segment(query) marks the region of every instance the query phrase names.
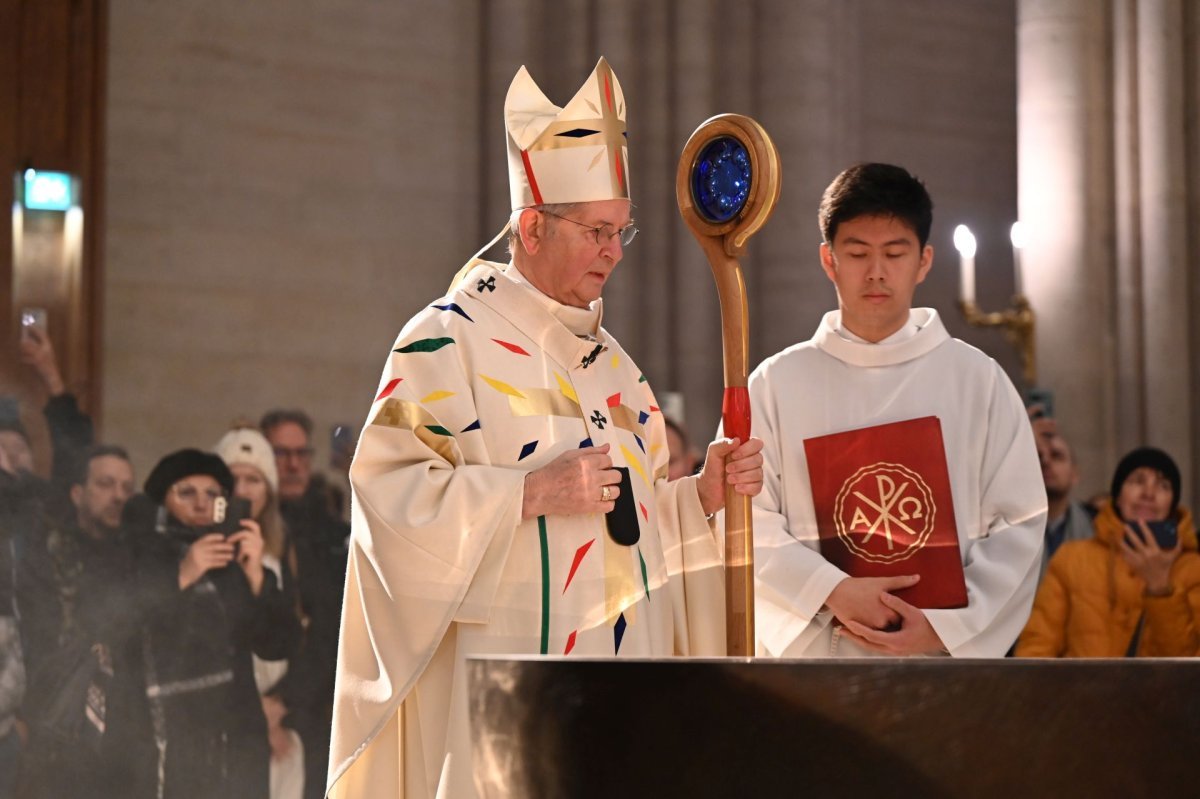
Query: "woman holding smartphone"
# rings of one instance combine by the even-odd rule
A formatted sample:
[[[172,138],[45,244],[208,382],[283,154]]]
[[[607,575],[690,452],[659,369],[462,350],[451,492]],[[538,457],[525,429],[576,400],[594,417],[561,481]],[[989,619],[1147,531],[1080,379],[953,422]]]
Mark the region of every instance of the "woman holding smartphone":
[[[1172,457],[1159,449],[1144,447],[1130,452],[1119,463],[1111,484],[1111,502],[1101,509],[1094,522],[1095,533],[1093,539],[1066,542],[1054,555],[1036,597],[1031,615],[1014,651],[1019,657],[1051,657],[1194,656],[1200,653],[1200,556],[1191,511],[1179,506],[1180,472]]]
[[[295,585],[296,555],[279,509],[277,468],[272,447],[261,433],[249,427],[237,427],[225,433],[214,449],[230,469],[235,481],[232,495],[249,503],[249,517],[261,531],[263,543],[262,566],[272,573],[297,621],[302,620]],[[299,735],[282,724],[288,710],[279,689],[289,667],[289,660],[266,660],[255,655],[253,659],[255,680],[267,726],[267,738],[270,748],[269,799],[301,799],[304,793],[304,751]]]
[[[136,558],[145,639],[140,647],[153,746],[158,756],[137,766],[149,771],[151,796],[219,796],[223,799],[260,799],[268,794],[267,728],[255,684],[252,654],[271,661],[287,658],[296,650],[301,627],[271,571],[263,566],[264,541],[258,523],[235,511],[223,515],[219,510],[237,508],[230,498],[236,481],[223,460],[214,454],[187,448],[166,456],[153,469],[145,483],[146,499],[133,498],[125,506]],[[125,795],[141,797],[140,791],[132,790]]]

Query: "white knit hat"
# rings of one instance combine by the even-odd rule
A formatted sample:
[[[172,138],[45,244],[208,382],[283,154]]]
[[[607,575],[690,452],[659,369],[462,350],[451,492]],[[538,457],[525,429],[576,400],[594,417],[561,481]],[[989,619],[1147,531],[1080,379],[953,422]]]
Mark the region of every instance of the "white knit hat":
[[[237,428],[226,433],[214,447],[214,452],[222,458],[227,465],[246,464],[253,466],[262,473],[270,486],[273,493],[278,492],[278,474],[273,449],[264,436],[257,430],[250,428]]]
[[[630,198],[626,135],[626,109],[622,90],[607,61],[602,57],[589,77],[571,100],[561,109],[549,101],[522,65],[509,87],[504,108],[512,210],[540,204],[555,204]]]

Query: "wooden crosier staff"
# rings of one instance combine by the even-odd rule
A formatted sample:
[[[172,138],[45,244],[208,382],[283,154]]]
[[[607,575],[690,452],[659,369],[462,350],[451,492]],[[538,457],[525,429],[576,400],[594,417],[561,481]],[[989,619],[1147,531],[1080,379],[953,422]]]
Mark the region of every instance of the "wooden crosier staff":
[[[725,391],[722,406],[723,433],[744,442],[750,437],[750,406],[747,388],[748,366],[748,313],[744,279],[737,258],[745,253],[746,242],[768,219],[780,195],[780,164],[777,150],[763,128],[752,119],[735,113],[711,117],[692,134],[683,150],[677,172],[676,187],[677,201],[682,217],[706,254],[716,282],[721,308]],[[725,557],[727,654],[731,656],[753,656],[754,648],[753,528],[750,498],[726,486]]]

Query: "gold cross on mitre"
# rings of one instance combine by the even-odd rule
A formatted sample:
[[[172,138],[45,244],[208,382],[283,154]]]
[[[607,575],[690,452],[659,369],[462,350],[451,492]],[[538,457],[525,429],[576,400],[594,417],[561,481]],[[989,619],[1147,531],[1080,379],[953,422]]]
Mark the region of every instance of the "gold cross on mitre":
[[[560,110],[546,98],[524,67],[519,70],[510,87],[505,106],[505,118],[508,137],[510,188],[513,209],[539,205],[629,198],[629,185],[624,97],[618,81],[605,59],[601,58],[590,76],[568,104]]]

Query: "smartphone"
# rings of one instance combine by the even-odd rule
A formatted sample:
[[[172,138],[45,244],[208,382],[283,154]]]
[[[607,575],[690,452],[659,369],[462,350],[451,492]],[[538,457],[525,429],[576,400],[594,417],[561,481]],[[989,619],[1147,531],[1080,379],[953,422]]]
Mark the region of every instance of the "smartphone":
[[[1054,418],[1054,396],[1052,392],[1046,389],[1036,388],[1027,390],[1025,398],[1025,404],[1027,408],[1038,407],[1037,413],[1031,413],[1031,418],[1035,419],[1045,417],[1050,418]]]
[[[1167,550],[1173,549],[1176,545],[1178,540],[1178,531],[1176,522],[1172,519],[1158,521],[1148,521],[1146,524],[1160,549]],[[1127,532],[1125,537],[1132,547],[1131,534]],[[1135,523],[1129,523],[1129,527],[1136,527]]]
[[[354,429],[349,425],[343,424],[339,424],[331,427],[331,449],[353,449],[355,445],[355,438]]]
[[[33,307],[26,307],[21,310],[20,315],[22,335],[25,331],[31,328],[35,328],[43,332],[47,330],[47,312],[45,308]]]
[[[251,517],[249,500],[239,497],[226,498],[222,497],[215,500],[214,507],[213,523],[209,532],[217,532],[227,537],[234,534],[242,528],[241,521]]]

